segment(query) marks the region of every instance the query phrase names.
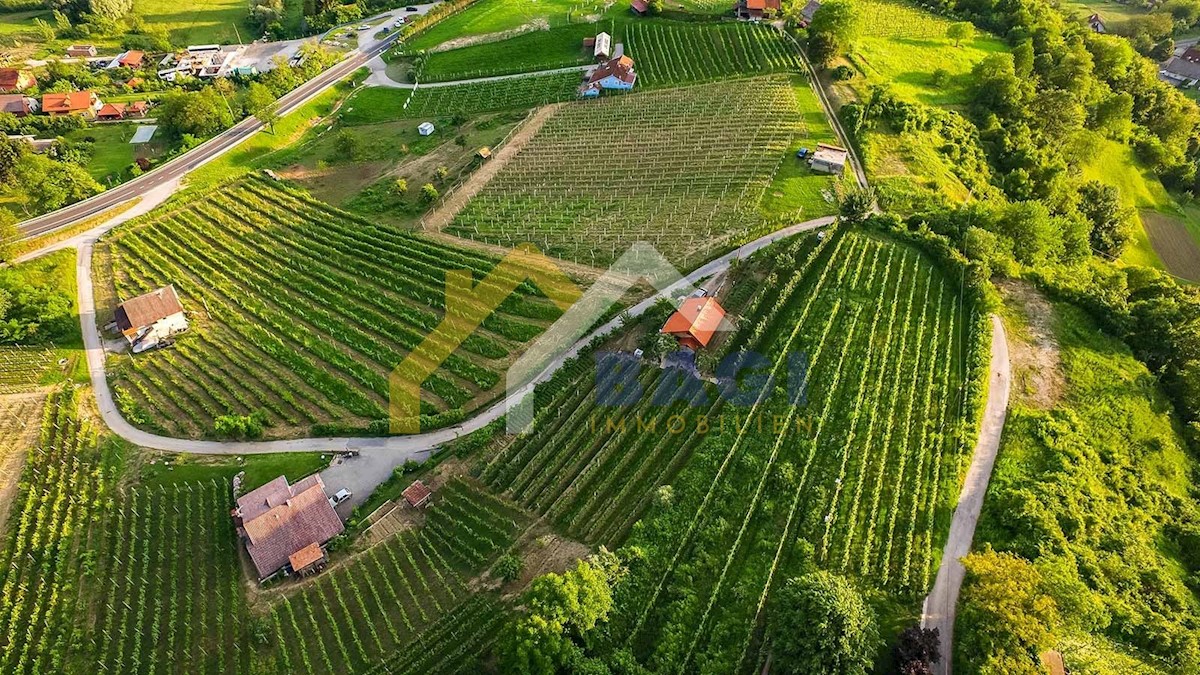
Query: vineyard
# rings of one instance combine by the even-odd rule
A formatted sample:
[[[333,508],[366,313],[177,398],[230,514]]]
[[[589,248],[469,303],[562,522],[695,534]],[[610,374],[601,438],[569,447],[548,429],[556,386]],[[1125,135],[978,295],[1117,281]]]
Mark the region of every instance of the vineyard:
[[[445,274],[448,269],[470,269],[478,279],[495,266],[492,259],[383,226],[373,225],[269,181],[248,180],[116,233],[101,252],[117,298],[128,298],[166,284],[175,284],[193,326],[172,348],[120,359],[113,374],[119,406],[131,421],[179,436],[211,435],[217,417],[260,415],[270,436],[314,429],[326,433],[357,428],[385,432],[389,372],[437,326],[445,309]],[[526,283],[424,382],[421,408],[427,427],[453,420],[497,395],[505,365],[560,312]]]
[[[497,554],[511,545],[525,517],[463,481],[454,481],[438,491],[436,503],[419,532],[404,532],[370,549],[277,604],[270,615],[278,672],[334,673],[372,669],[384,672],[451,672],[471,662],[478,653],[470,647],[486,644],[490,627],[499,619],[499,611],[483,596],[475,596],[466,585]],[[419,635],[419,643],[440,643],[440,652],[405,647]],[[474,643],[464,639],[469,628]]]
[[[342,124],[349,126],[367,125],[407,118],[443,117],[457,115],[468,116],[485,112],[528,108],[576,98],[580,81],[578,73],[568,73],[517,78],[498,82],[473,83],[448,86],[425,87],[409,90],[374,87],[361,89],[346,102],[341,119]]]
[[[613,97],[566,106],[547,121],[536,137],[474,197],[449,228],[455,234],[505,246],[529,241],[553,255],[598,266],[613,261],[634,241],[647,240],[678,265],[692,266],[736,239],[758,223],[757,207],[800,125],[796,98],[786,77],[771,77]]]
[[[964,452],[961,407],[968,308],[959,303],[958,279],[948,279],[914,248],[851,232],[776,248],[771,276],[752,297],[724,351],[752,350],[767,355],[776,378],[794,378],[788,355],[802,353],[808,368],[799,375],[805,397],[764,394],[791,390],[795,382],[780,383],[740,402],[721,403],[698,387],[680,400],[655,406],[653,393],[668,376],[647,364],[637,373],[644,394],[633,407],[599,410],[594,400],[595,368],[577,364],[545,387],[534,429],[480,467],[481,478],[587,541],[635,546],[645,554],[620,588],[611,634],[653,670],[724,672],[761,670],[766,651],[761,639],[761,615],[773,584],[809,558],[819,566],[847,574],[911,604],[927,590],[936,571],[939,533],[945,529]]]
[[[624,37],[627,53],[634,58],[640,87],[652,87],[692,82],[710,81],[739,76],[760,75],[798,70],[801,65],[795,46],[774,29],[750,23],[688,24],[669,24],[654,22],[636,22],[628,25]]]
[[[56,353],[52,347],[18,346],[0,346],[0,395],[26,391],[36,386],[47,372],[53,367]]]

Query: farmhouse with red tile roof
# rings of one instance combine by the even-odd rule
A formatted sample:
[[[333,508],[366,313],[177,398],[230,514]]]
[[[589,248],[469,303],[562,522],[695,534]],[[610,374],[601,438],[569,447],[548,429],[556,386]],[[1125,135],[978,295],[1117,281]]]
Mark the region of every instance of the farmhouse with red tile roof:
[[[92,116],[98,107],[99,102],[95,94],[89,91],[82,91],[78,92],[58,93],[50,93],[42,95],[41,108],[42,112],[51,116],[60,115],[81,115]]]
[[[239,498],[238,505],[233,514],[239,532],[244,538],[246,548],[262,581],[288,567],[298,574],[324,558],[324,554],[316,557],[313,547],[319,550],[324,544],[344,530],[344,526],[327,497],[321,477],[315,474],[299,480],[295,485],[289,485],[286,478],[281,476]],[[292,560],[301,565],[301,570],[292,566]]]
[[[634,69],[634,60],[626,55],[612,59],[596,67],[586,76],[586,80],[580,89],[580,95],[586,97],[594,97],[599,95],[601,89],[628,90],[632,89],[636,81],[637,75]]]
[[[662,333],[674,336],[682,347],[697,350],[708,345],[715,334],[720,329],[726,313],[714,297],[689,297],[683,302],[675,313],[671,315],[661,330]]]

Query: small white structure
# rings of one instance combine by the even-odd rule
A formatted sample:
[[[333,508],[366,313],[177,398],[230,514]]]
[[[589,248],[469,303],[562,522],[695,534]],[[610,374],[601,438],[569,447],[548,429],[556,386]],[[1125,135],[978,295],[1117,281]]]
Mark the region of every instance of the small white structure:
[[[132,144],[140,144],[149,142],[153,137],[157,129],[157,125],[141,125],[136,130],[134,135],[129,142]]]
[[[818,143],[816,151],[811,155],[810,164],[811,170],[837,175],[841,175],[844,171],[848,158],[848,151],[842,147]]]
[[[612,56],[611,45],[611,36],[606,32],[602,32],[596,35],[593,51],[594,58],[598,60],[607,60]]]
[[[139,353],[158,345],[160,341],[187,330],[188,324],[174,287],[170,285],[131,299],[118,306],[115,313],[115,320],[117,327],[132,347],[133,353]]]
[[[428,136],[435,132],[435,128],[433,123],[428,121],[421,123],[418,127],[418,131],[421,136]]]

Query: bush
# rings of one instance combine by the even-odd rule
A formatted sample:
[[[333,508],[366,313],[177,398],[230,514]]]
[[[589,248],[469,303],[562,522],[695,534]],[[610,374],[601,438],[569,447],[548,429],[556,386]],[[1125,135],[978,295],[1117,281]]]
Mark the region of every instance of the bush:
[[[851,79],[856,75],[852,67],[845,65],[840,65],[831,70],[831,78],[835,81],[846,81]]]
[[[256,439],[261,437],[266,420],[265,415],[261,412],[256,412],[250,415],[225,415],[217,417],[214,422],[214,429],[217,435],[224,438],[239,439]]]

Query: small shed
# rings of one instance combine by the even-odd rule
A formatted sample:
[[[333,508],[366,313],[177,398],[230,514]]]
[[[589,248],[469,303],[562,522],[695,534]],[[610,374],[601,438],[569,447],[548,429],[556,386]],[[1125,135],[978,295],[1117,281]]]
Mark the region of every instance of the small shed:
[[[480,148],[479,149],[476,154],[478,158],[483,159],[488,159],[492,157],[492,152],[490,148],[485,146]]]
[[[428,136],[435,132],[435,127],[432,122],[422,122],[418,127],[418,133],[422,136]]]
[[[649,6],[646,0],[631,0],[630,7],[632,12],[640,16],[644,16],[648,14],[649,10]]]
[[[157,345],[160,341],[187,330],[188,324],[174,287],[169,285],[128,300],[117,307],[115,314],[115,320],[118,328],[132,347],[135,354]]]
[[[600,32],[595,38],[593,49],[593,56],[598,60],[608,60],[612,55],[612,40],[611,35],[606,32]]]
[[[83,57],[81,58],[94,57],[97,55],[97,51],[94,45],[72,45],[67,48],[66,51],[67,56],[72,57]]]
[[[421,508],[427,504],[432,495],[432,491],[418,479],[413,482],[409,487],[404,490],[402,494],[404,498],[412,507]]]
[[[326,561],[326,554],[319,544],[312,542],[289,556],[289,565],[294,573],[302,577],[317,573],[323,568]]]
[[[816,150],[812,155],[810,161],[810,167],[815,171],[838,175],[843,173],[848,160],[848,151],[844,148],[826,144],[818,144]]]

